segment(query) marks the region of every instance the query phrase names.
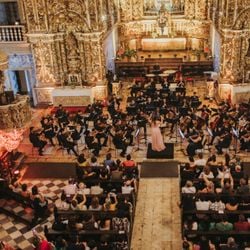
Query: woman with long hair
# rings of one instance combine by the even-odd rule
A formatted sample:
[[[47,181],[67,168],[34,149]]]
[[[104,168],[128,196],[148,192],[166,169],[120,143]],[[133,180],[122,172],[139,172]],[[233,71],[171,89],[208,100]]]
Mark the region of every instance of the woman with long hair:
[[[151,132],[152,146],[152,150],[157,151],[159,152],[164,150],[165,148],[164,142],[163,139],[160,128],[161,121],[160,121],[158,116],[156,112],[154,112],[151,117]]]

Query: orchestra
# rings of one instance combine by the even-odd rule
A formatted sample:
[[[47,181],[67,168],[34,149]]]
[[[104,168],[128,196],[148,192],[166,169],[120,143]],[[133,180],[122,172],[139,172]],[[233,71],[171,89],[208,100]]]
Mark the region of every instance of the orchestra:
[[[160,127],[164,132],[166,127],[170,127],[170,140],[179,130],[184,136],[184,153],[191,158],[196,154],[196,150],[209,146],[214,145],[217,150],[217,153],[221,154],[223,149],[229,147],[233,139],[238,143],[237,150],[249,150],[250,127],[249,122],[249,115],[250,111],[249,103],[244,103],[237,106],[226,102],[221,103],[217,108],[202,104],[198,96],[195,91],[190,97],[186,95],[185,84],[181,81],[178,82],[176,87],[172,88],[168,78],[157,77],[152,79],[145,79],[145,81],[134,81],[130,90],[131,97],[128,97],[126,110],[120,110],[120,99],[114,95],[111,96],[107,104],[107,112],[104,111],[104,107],[101,101],[96,101],[92,104],[88,105],[84,113],[80,110],[73,114],[68,113],[61,104],[54,114],[42,118],[41,123],[41,130],[39,134],[29,133],[34,145],[39,145],[39,153],[42,153],[42,148],[48,143],[53,146],[58,144],[66,148],[68,152],[72,151],[76,155],[78,155],[77,148],[78,141],[83,137],[86,145],[97,157],[103,146],[107,147],[112,141],[116,148],[122,150],[121,156],[125,156],[128,146],[134,146],[135,132],[139,130],[146,142],[150,117],[153,113],[157,113],[158,119],[162,123]],[[238,136],[236,139],[232,132],[233,128],[237,130]],[[89,122],[93,122],[93,128],[89,129]],[[39,139],[39,135],[44,135],[44,140]]]

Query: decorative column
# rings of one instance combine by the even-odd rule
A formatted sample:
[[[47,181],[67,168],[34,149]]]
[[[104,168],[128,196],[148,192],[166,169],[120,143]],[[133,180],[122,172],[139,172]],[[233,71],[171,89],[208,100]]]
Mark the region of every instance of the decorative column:
[[[7,54],[3,53],[5,52],[0,51],[0,93],[3,93],[4,92],[4,88],[5,76],[4,71],[7,70],[8,66],[8,58]]]
[[[102,99],[106,98],[107,94],[106,87],[106,79],[105,60],[103,48],[103,37],[102,33],[97,32],[95,33],[81,33],[75,34],[79,42],[79,51],[81,60],[81,64],[82,72],[84,72],[83,76],[85,81],[90,85],[95,85],[94,96],[95,99]]]

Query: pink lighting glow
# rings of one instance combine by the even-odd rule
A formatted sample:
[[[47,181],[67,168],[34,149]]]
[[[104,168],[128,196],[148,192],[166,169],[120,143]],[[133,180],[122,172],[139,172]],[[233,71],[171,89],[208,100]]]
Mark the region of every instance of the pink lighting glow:
[[[9,132],[7,132],[0,130],[0,148],[4,148],[9,152],[10,152],[15,149],[17,149],[20,143],[23,139],[23,135],[24,129],[20,129],[18,130],[14,129],[13,131]]]

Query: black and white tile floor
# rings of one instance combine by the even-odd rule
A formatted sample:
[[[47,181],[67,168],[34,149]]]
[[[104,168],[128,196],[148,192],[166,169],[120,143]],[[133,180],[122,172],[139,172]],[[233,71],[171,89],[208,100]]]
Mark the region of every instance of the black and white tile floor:
[[[16,221],[12,218],[7,216],[4,214],[0,213],[0,241],[4,241],[9,243],[12,247],[17,247],[23,250],[29,250],[33,249],[32,245],[33,237],[32,229],[27,225]],[[68,180],[42,180],[32,180],[22,181],[28,185],[28,189],[30,190],[32,186],[37,185],[39,189],[39,191],[43,193],[46,197],[55,199],[54,198],[60,194],[62,189],[66,184]],[[24,213],[30,213],[33,211],[29,211],[28,212],[29,208],[25,208],[20,205],[12,200],[7,201],[7,205],[11,210],[21,216]],[[43,229],[46,224],[50,228],[54,219],[53,213],[42,223],[33,228],[39,233],[43,233]],[[52,208],[54,202],[49,198],[49,208]]]

